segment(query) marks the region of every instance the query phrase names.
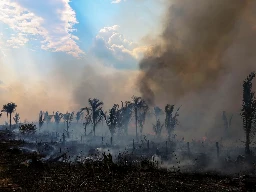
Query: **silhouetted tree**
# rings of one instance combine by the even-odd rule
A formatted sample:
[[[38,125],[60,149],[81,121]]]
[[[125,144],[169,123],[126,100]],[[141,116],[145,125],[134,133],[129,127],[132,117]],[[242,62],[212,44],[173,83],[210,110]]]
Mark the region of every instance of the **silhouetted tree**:
[[[13,118],[14,121],[16,125],[19,123],[20,117],[19,113],[16,113],[14,117]]]
[[[138,124],[138,119],[139,113],[138,115],[139,110],[143,107],[145,103],[143,99],[140,97],[133,96],[132,98],[133,102],[133,104],[132,102],[133,106],[135,118],[136,133],[136,137],[138,140],[138,130],[137,132]]]
[[[51,121],[52,117],[54,117],[54,112],[53,115],[49,115],[48,111],[47,110],[44,114],[44,119],[42,120],[46,121],[47,127],[48,129],[48,126]]]
[[[95,131],[96,127],[100,121],[102,121],[105,116],[104,112],[102,110],[103,102],[102,102],[95,98],[93,99],[90,98],[88,101],[90,106],[91,107],[87,108],[90,111],[91,119],[92,120],[94,136],[95,136]],[[82,108],[81,110],[85,110],[86,108]]]
[[[43,125],[44,122],[43,113],[44,112],[40,111],[39,116],[39,131]]]
[[[225,111],[223,111],[223,115],[222,116],[224,124],[225,132],[225,136],[228,136],[231,125],[233,115],[230,116],[229,121],[228,119]]]
[[[10,127],[10,131],[11,129],[11,125],[12,117],[11,119],[12,114],[16,109],[17,105],[15,103],[11,102],[12,103],[8,103],[4,105],[3,106],[2,112],[6,112],[7,114],[7,118],[9,114],[10,116],[10,120],[9,118],[10,122],[9,120],[10,124],[9,123]]]
[[[140,133],[142,136],[143,128],[145,123],[146,115],[148,111],[149,107],[148,106],[144,100],[142,100],[140,104],[140,106],[138,112],[138,122],[140,129]]]
[[[128,135],[128,126],[130,122],[132,115],[133,109],[133,105],[130,101],[126,101],[125,104],[121,101],[122,103],[122,108],[120,109],[119,120],[119,125],[120,123],[119,128],[121,125],[123,129],[125,134]]]
[[[164,124],[161,123],[159,119],[158,119],[155,125],[153,123],[153,130],[158,138],[159,137],[161,136],[161,132],[164,125]]]
[[[167,130],[169,139],[170,139],[172,133],[174,129],[178,122],[177,117],[179,116],[178,112],[180,108],[181,107],[179,107],[174,115],[173,116],[174,105],[167,104],[165,108],[165,112],[166,116],[165,121],[165,126]]]
[[[85,137],[87,134],[87,126],[92,122],[91,117],[90,111],[87,107],[82,109],[80,109],[84,111],[84,110],[88,113],[86,113],[84,118],[85,120],[83,124],[85,133]]]
[[[163,113],[163,110],[157,106],[155,106],[153,112],[154,115],[156,119],[156,124],[159,118]]]
[[[111,136],[113,140],[113,136],[116,130],[116,129],[118,122],[118,110],[119,106],[117,104],[113,104],[115,105],[109,110],[109,114],[107,118],[106,117],[106,122],[109,128],[111,135]]]
[[[66,128],[67,138],[69,138],[69,131],[70,123],[72,122],[74,114],[74,112],[71,113],[67,112],[67,113],[63,115],[63,118],[66,123]]]
[[[76,114],[76,118],[77,124],[78,122],[81,118],[83,113],[83,111],[78,111]]]
[[[54,115],[54,113],[53,111],[54,117],[53,115],[56,125],[60,125],[59,124],[63,116],[63,114],[58,112],[58,110]]]
[[[246,155],[250,155],[251,154],[250,147],[251,141],[253,138],[255,134],[256,128],[256,103],[255,92],[252,91],[252,81],[255,77],[255,72],[253,72],[244,80],[243,85],[243,100],[241,116],[243,120],[243,126],[245,133],[246,138],[245,145],[245,151]]]

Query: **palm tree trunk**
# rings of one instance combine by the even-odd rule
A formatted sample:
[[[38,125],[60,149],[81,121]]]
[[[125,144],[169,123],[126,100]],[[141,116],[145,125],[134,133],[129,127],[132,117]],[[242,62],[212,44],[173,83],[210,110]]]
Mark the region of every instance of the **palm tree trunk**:
[[[135,108],[135,119],[136,133],[136,139],[137,137],[137,117],[138,119],[137,114],[137,108]]]
[[[69,130],[68,119],[66,123],[67,129],[67,136],[69,139]]]
[[[10,132],[11,130],[11,112],[10,114]]]
[[[245,153],[246,155],[250,155],[250,135],[249,131],[246,131],[246,136],[245,149]]]
[[[110,141],[112,146],[113,142],[113,133],[111,133],[111,140]]]
[[[95,128],[96,126],[94,122],[93,125],[93,129],[94,135],[95,137]]]

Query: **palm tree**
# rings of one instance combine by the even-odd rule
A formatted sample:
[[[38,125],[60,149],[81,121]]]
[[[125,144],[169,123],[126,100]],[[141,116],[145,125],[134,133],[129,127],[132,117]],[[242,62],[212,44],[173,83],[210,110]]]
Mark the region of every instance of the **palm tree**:
[[[20,117],[19,113],[16,113],[14,117],[13,116],[13,120],[14,120],[16,125],[19,123]]]
[[[140,106],[139,110],[137,111],[139,112],[138,115],[138,121],[140,129],[140,133],[142,137],[142,135],[143,129],[146,117],[146,115],[148,111],[149,107],[148,106],[144,100],[142,100]]]
[[[6,112],[7,114],[7,118],[8,116],[9,114],[10,116],[10,131],[11,129],[11,125],[12,117],[11,119],[12,114],[16,109],[17,105],[15,103],[11,102],[12,103],[8,103],[4,105],[3,106],[2,112]]]
[[[164,124],[161,123],[159,119],[158,119],[155,125],[153,123],[153,130],[158,138],[161,136],[161,132],[164,125]]]
[[[89,98],[88,102],[89,102],[90,107],[88,108],[83,108],[81,109],[82,111],[86,109],[87,109],[91,112],[90,113],[92,119],[90,120],[92,120],[94,136],[95,136],[95,131],[96,127],[100,121],[102,121],[105,116],[104,111],[103,113],[102,107],[104,103],[95,98],[93,99]]]
[[[109,115],[106,120],[108,126],[111,134],[112,139],[114,134],[115,133],[118,122],[118,110],[119,106],[117,104],[113,104],[115,105],[109,110]]]
[[[54,115],[49,115],[48,111],[47,110],[44,114],[44,118],[43,121],[46,121],[47,127],[48,129],[48,126],[51,121],[52,117],[54,117]]]
[[[78,122],[81,118],[83,114],[83,112],[82,111],[78,111],[76,114],[76,118],[77,122],[78,124]]]
[[[256,74],[255,72],[253,72],[244,80],[243,87],[243,100],[241,116],[243,120],[243,126],[245,133],[246,137],[245,146],[245,153],[246,155],[250,155],[251,154],[250,147],[251,141],[253,138],[256,131],[256,103],[255,92],[252,91],[252,80],[255,78]]]
[[[53,114],[53,116],[56,124],[59,125],[60,122],[63,116],[63,114],[58,112],[58,110],[55,114],[54,113],[53,111],[54,116]]]
[[[136,137],[138,140],[138,135],[137,131],[138,125],[138,113],[139,109],[141,109],[144,105],[145,104],[144,100],[140,97],[133,96],[132,99],[133,101],[132,105],[133,103],[133,107],[135,115],[135,119],[136,133]]]
[[[39,116],[39,131],[40,129],[43,125],[44,122],[43,113],[44,112],[40,111]]]
[[[133,109],[133,105],[130,101],[126,101],[125,104],[121,101],[122,102],[122,106],[121,108],[118,112],[118,127],[123,130],[126,135],[128,135],[128,126],[130,122],[132,115]]]
[[[66,123],[67,129],[66,128],[67,138],[69,138],[69,129],[71,121],[73,120],[74,112],[70,113],[68,112],[62,116],[64,117],[63,118]]]
[[[85,114],[85,115],[84,119],[85,117],[85,122],[82,124],[84,125],[85,137],[87,134],[87,126],[92,122],[91,117],[91,115],[89,110],[87,107],[82,109],[82,110],[86,110],[87,112],[87,114]]]
[[[175,127],[178,123],[177,117],[179,116],[178,112],[180,108],[181,107],[179,107],[174,115],[172,114],[174,110],[174,105],[167,104],[165,108],[166,117],[165,120],[165,126],[168,132],[169,139],[170,139],[172,131],[173,131]]]

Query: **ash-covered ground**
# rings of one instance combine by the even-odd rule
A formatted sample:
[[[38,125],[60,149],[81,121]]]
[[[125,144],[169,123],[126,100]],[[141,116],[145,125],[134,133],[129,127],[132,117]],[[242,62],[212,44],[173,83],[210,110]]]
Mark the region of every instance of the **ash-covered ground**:
[[[78,136],[71,133],[69,138],[65,138],[60,132],[53,132],[40,130],[33,134],[22,134],[16,129],[11,131],[1,130],[1,186],[2,190],[10,191],[14,190],[21,191],[129,191],[218,191],[253,191],[256,184],[255,167],[256,158],[252,154],[250,157],[244,156],[244,148],[225,145],[225,141],[214,142],[204,138],[199,141],[188,142],[183,139],[178,139],[174,138],[168,139],[156,137],[152,135],[140,136],[137,140],[134,135],[122,136],[115,136],[111,139],[108,135],[103,136],[83,135]],[[76,128],[80,125],[74,124],[70,126]],[[252,151],[256,150],[252,147]]]

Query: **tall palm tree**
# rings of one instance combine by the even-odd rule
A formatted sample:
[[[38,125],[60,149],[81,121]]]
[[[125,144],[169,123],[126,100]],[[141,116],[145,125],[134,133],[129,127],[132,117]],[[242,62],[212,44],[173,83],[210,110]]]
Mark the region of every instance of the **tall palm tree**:
[[[138,121],[140,129],[140,133],[142,137],[142,134],[145,122],[146,116],[146,115],[148,112],[149,107],[148,106],[144,100],[142,100],[140,105],[138,117]]]
[[[104,103],[95,98],[93,99],[89,98],[88,102],[89,102],[90,107],[88,108],[83,108],[81,109],[82,111],[86,109],[88,109],[90,112],[92,120],[94,136],[95,136],[95,132],[96,126],[97,126],[99,122],[103,120],[104,117],[105,119],[105,114],[102,109],[102,107]]]
[[[52,117],[54,117],[54,113],[53,115],[49,115],[48,111],[47,110],[44,114],[44,118],[43,121],[46,121],[47,127],[48,129],[48,126],[51,121]]]
[[[68,139],[70,134],[69,133],[70,122],[71,123],[72,122],[74,114],[74,112],[71,113],[67,112],[67,113],[63,115],[63,118],[66,123],[67,128],[66,126],[67,130],[66,128],[67,137]]]
[[[58,112],[58,110],[54,115],[54,111],[53,114],[53,115],[56,125],[58,126],[63,116],[63,114]]]
[[[158,119],[155,125],[153,123],[153,130],[158,138],[160,138],[162,129],[164,125],[164,124],[161,123],[159,119]]]
[[[167,104],[165,108],[166,117],[165,120],[165,126],[168,132],[169,139],[170,139],[172,131],[173,131],[175,127],[178,123],[177,117],[179,116],[178,110],[179,112],[180,107],[179,107],[174,115],[173,114],[174,109],[174,105]]]
[[[77,124],[78,122],[81,118],[83,114],[83,112],[82,111],[78,111],[76,114],[76,118]]]
[[[83,124],[84,125],[85,137],[87,134],[87,126],[92,122],[91,118],[92,120],[91,115],[89,110],[90,109],[86,107],[86,108],[81,109],[84,110],[86,110],[87,113],[83,115],[85,115],[84,118],[85,120]]]
[[[113,104],[115,105],[109,110],[109,115],[107,119],[106,120],[108,126],[111,134],[112,139],[114,134],[115,133],[118,122],[118,112],[119,114],[118,110],[119,106],[117,104]]]
[[[120,109],[117,112],[117,120],[118,118],[117,126],[119,130],[118,134],[121,134],[122,132],[127,135],[128,133],[128,126],[132,116],[133,108],[133,104],[129,101],[125,101],[125,106],[123,101],[121,101],[122,104]]]
[[[12,117],[11,119],[12,114],[16,109],[17,105],[15,103],[11,102],[12,103],[8,103],[4,105],[3,106],[2,112],[6,112],[7,114],[7,118],[8,116],[9,114],[10,116],[10,131],[11,129],[11,125]]]
[[[256,92],[252,91],[252,80],[256,77],[256,73],[255,72],[251,72],[248,77],[244,80],[243,85],[243,101],[241,113],[240,115],[241,115],[243,122],[243,126],[245,133],[245,137],[246,141],[245,142],[245,153],[246,155],[250,155],[251,154],[250,145],[253,138],[256,132],[256,100],[255,93]]]
[[[135,115],[135,119],[136,133],[136,137],[138,140],[138,135],[137,131],[138,125],[138,115],[139,115],[138,113],[140,109],[144,107],[145,103],[143,99],[140,97],[133,96],[132,98],[133,102],[133,107]]]
[[[40,111],[39,116],[39,131],[43,125],[44,121],[43,115],[43,111]]]

